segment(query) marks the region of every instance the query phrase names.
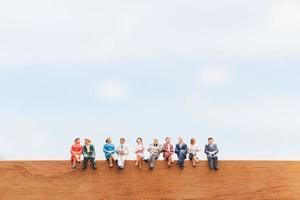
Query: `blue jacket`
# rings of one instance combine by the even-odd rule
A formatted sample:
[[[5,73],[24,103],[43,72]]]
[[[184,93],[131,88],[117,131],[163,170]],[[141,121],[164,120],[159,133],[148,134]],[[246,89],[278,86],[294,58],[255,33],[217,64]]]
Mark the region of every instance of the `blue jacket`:
[[[186,145],[184,142],[180,148],[180,145],[178,144],[176,144],[175,152],[179,157],[179,154],[182,154],[186,156],[188,149],[187,145]]]
[[[103,151],[105,155],[105,158],[108,159],[114,154],[116,153],[116,150],[114,144],[112,144],[106,143],[103,147]]]

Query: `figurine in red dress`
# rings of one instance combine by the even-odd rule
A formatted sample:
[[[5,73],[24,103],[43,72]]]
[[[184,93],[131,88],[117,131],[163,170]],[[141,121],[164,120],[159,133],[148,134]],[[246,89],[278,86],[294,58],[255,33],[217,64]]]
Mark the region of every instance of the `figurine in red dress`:
[[[80,143],[80,138],[76,138],[74,141],[74,143],[71,147],[70,153],[71,153],[72,168],[75,169],[76,167],[77,163],[80,163],[82,151],[83,151],[82,147]]]

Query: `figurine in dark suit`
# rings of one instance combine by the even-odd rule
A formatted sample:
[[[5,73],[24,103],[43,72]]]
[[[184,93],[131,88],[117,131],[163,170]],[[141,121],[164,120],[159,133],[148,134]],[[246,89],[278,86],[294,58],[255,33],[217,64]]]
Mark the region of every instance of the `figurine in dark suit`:
[[[188,150],[187,145],[183,142],[183,138],[181,137],[178,138],[179,143],[177,145],[176,143],[175,153],[177,154],[178,158],[178,162],[180,166],[181,169],[185,168],[184,167],[184,160],[186,159],[187,151]]]
[[[214,139],[212,138],[208,138],[208,143],[209,144],[205,145],[205,153],[207,156],[209,166],[211,170],[218,170],[218,159],[217,155],[219,151],[217,146],[214,142]]]

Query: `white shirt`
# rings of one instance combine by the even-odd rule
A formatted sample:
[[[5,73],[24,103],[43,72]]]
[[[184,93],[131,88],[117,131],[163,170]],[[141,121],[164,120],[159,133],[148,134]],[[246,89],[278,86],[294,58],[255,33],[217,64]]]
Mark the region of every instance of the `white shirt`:
[[[90,145],[86,145],[87,151],[88,152],[90,152]]]
[[[117,155],[119,151],[123,151],[124,154],[120,155],[121,156],[125,156],[129,153],[128,146],[125,144],[120,144],[117,148]]]
[[[196,154],[196,153],[200,151],[199,145],[198,147],[195,143],[194,145],[190,145],[188,149],[188,153]]]

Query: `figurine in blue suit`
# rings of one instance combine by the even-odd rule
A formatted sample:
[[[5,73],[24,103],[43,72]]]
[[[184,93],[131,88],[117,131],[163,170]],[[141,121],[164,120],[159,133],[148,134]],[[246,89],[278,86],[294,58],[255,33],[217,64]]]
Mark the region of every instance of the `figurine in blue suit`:
[[[178,161],[181,169],[185,168],[184,167],[184,161],[186,158],[187,153],[188,149],[186,144],[184,142],[182,137],[179,137],[178,139],[179,143],[177,145],[176,143],[175,153],[176,153],[178,157]]]

